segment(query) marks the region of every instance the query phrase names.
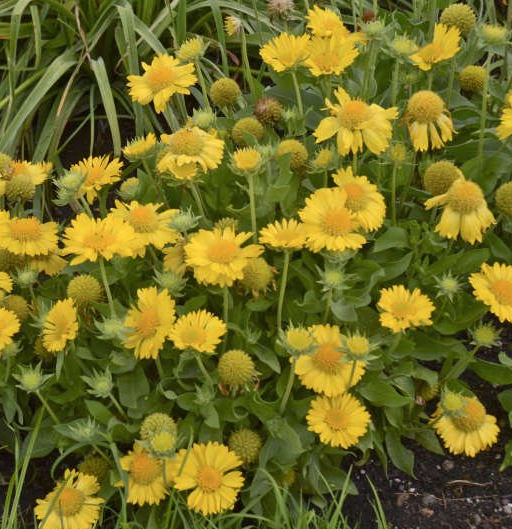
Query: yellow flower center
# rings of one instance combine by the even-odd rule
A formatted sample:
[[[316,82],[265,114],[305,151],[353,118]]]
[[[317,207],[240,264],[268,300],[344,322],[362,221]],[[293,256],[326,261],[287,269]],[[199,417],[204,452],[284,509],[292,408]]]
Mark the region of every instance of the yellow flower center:
[[[145,72],[144,77],[147,83],[150,87],[152,91],[158,91],[166,88],[173,84],[175,79],[175,70],[166,66],[152,64],[150,68]]]
[[[184,343],[191,344],[204,343],[206,337],[206,333],[203,328],[195,327],[188,327],[183,330],[181,334],[181,338]]]
[[[155,333],[156,329],[160,323],[156,309],[152,308],[144,308],[140,313],[138,317],[137,324],[137,331],[142,337],[147,338],[151,336]]]
[[[136,484],[144,485],[148,485],[154,482],[158,477],[162,475],[162,471],[160,463],[160,460],[151,457],[147,454],[143,453],[138,453],[133,455],[132,461],[130,467],[130,476]]]
[[[202,153],[204,145],[204,141],[202,137],[193,130],[186,129],[182,129],[169,136],[166,142],[170,147],[171,153],[178,155],[197,156]]]
[[[10,233],[13,238],[21,242],[26,242],[38,240],[41,235],[41,226],[38,220],[33,217],[28,217],[30,218],[16,219],[11,220],[10,225]]]
[[[325,422],[331,429],[336,430],[345,430],[349,425],[349,419],[345,413],[341,410],[332,408],[327,411],[325,418]]]
[[[102,167],[94,166],[87,166],[86,171],[86,181],[85,179],[84,185],[93,185],[94,183],[102,178],[104,171]]]
[[[476,210],[484,201],[482,192],[479,186],[473,182],[465,181],[452,186],[448,192],[448,203],[450,207],[458,213],[463,214],[468,214]]]
[[[210,493],[214,492],[220,488],[222,484],[222,476],[219,470],[215,468],[209,466],[205,466],[198,471],[197,478],[197,483],[199,487],[203,492]]]
[[[83,240],[83,245],[88,248],[90,248],[98,252],[104,251],[107,248],[116,240],[111,233],[101,233],[95,232],[85,236]]]
[[[244,171],[244,170],[248,171],[256,168],[260,162],[261,156],[257,150],[253,149],[248,149],[234,154],[234,159],[237,169]]]
[[[393,304],[393,311],[392,311],[394,316],[400,319],[405,319],[409,317],[413,311],[410,302],[406,301],[400,301],[402,302],[397,302]]]
[[[323,231],[331,236],[338,236],[346,234],[353,230],[354,224],[347,210],[341,206],[337,208],[331,208],[325,213],[321,223]]]
[[[148,206],[140,206],[130,211],[129,218],[129,222],[136,232],[141,233],[149,233],[155,231],[158,226],[158,221],[157,214]]]
[[[368,339],[362,336],[353,336],[347,339],[347,346],[349,350],[352,354],[360,356],[364,355],[368,353],[370,349],[370,345]]]
[[[75,488],[71,487],[65,487],[60,494],[58,500],[58,512],[62,513],[62,515],[67,517],[76,515],[80,510],[84,502],[84,496],[83,492]]]
[[[512,282],[505,280],[497,280],[492,284],[490,288],[499,303],[506,305],[512,306]]]
[[[442,52],[442,48],[439,44],[431,43],[424,47],[419,54],[425,63],[430,64],[435,63],[439,58]]]
[[[426,90],[415,92],[409,100],[407,107],[407,110],[414,120],[420,123],[430,123],[435,121],[443,112],[445,106],[443,101],[436,93]]]
[[[325,343],[320,345],[317,350],[313,357],[313,360],[316,366],[321,370],[327,373],[335,373],[340,363],[342,357],[341,353],[337,349],[337,345],[334,343]]]
[[[369,107],[365,102],[358,100],[353,100],[346,102],[338,113],[338,118],[342,127],[349,129],[356,129],[361,127],[365,121],[369,120],[371,113]]]
[[[235,241],[233,240],[220,239],[211,246],[209,250],[209,256],[210,260],[216,263],[222,264],[226,264],[231,262],[235,257],[239,248]]]
[[[475,398],[467,398],[465,401],[465,405],[461,414],[451,417],[450,419],[457,429],[467,432],[472,432],[479,429],[484,424],[486,413],[484,406]]]
[[[151,441],[151,445],[153,449],[159,452],[165,452],[171,450],[175,447],[176,441],[176,437],[169,432],[164,431],[157,434],[153,437]]]
[[[343,186],[343,188],[347,194],[346,206],[353,211],[359,211],[365,207],[366,203],[366,199],[365,192],[362,186],[355,182],[350,182]]]
[[[313,340],[311,336],[306,329],[300,329],[298,330],[289,330],[286,334],[286,341],[288,345],[297,351],[302,351],[307,349],[313,344]]]

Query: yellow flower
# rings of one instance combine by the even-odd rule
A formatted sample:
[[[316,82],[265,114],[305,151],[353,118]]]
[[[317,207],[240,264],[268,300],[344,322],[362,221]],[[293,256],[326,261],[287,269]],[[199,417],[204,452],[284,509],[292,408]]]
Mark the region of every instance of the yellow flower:
[[[446,447],[453,454],[463,454],[473,458],[477,453],[496,443],[499,431],[495,417],[486,413],[485,408],[477,398],[459,395],[449,392],[443,396],[442,404],[436,410],[432,422],[433,426],[442,439]],[[450,405],[452,400],[455,405]]]
[[[409,57],[417,51],[418,47],[416,43],[412,40],[405,36],[399,36],[394,39],[391,43],[391,47],[394,52],[400,57]]]
[[[422,70],[427,71],[431,69],[433,64],[452,58],[460,49],[459,45],[460,37],[460,30],[455,26],[449,27],[443,24],[436,24],[434,30],[434,36],[432,42],[419,49],[418,52],[410,56],[411,60]]]
[[[138,102],[143,105],[153,102],[156,112],[159,113],[163,112],[168,101],[174,93],[185,94],[190,94],[189,87],[197,82],[197,78],[194,72],[194,64],[190,63],[182,65],[177,59],[165,54],[160,54],[154,57],[150,65],[143,62],[142,65],[144,72],[143,76],[137,75],[128,75],[128,84],[132,100]]]
[[[44,521],[44,529],[91,529],[99,519],[100,511],[100,505],[106,500],[95,496],[100,487],[95,476],[67,469],[64,474],[64,480],[57,485],[52,492],[48,493],[44,499],[36,499],[37,504],[34,510],[35,515],[40,522]]]
[[[363,149],[364,144],[374,155],[387,150],[392,134],[392,127],[390,121],[397,117],[397,107],[385,109],[375,104],[370,105],[358,99],[351,99],[347,92],[340,87],[334,93],[339,104],[332,104],[327,98],[325,102],[331,116],[321,120],[313,134],[316,138],[316,144],[325,141],[335,135],[337,136],[337,146],[339,154],[346,155],[350,152],[356,154]]]
[[[271,66],[277,72],[281,72],[295,68],[303,64],[305,60],[308,56],[308,52],[307,48],[310,37],[306,34],[298,36],[283,32],[266,44],[260,49],[260,55],[265,63]]]
[[[284,249],[299,250],[305,246],[307,234],[303,224],[294,219],[283,219],[280,221],[276,221],[268,225],[260,230],[260,242],[276,249]]]
[[[18,318],[15,313],[0,306],[0,352],[6,346],[13,342],[12,336],[19,331],[20,327],[20,322]]]
[[[423,90],[413,94],[409,100],[405,117],[410,136],[415,150],[424,151],[428,150],[429,146],[429,135],[431,148],[436,149],[442,148],[447,141],[451,141],[454,133],[453,122],[443,100],[434,92],[427,90]],[[439,136],[438,128],[441,134]]]
[[[170,135],[165,134],[161,135],[161,141],[168,146],[157,165],[157,169],[161,172],[165,171],[168,165],[174,163],[179,167],[185,166],[190,167],[190,164],[197,164],[201,166],[203,171],[212,170],[218,167],[222,161],[224,146],[224,141],[204,131],[198,127],[192,127],[190,128],[183,128]]]
[[[8,273],[4,272],[0,272],[0,291],[3,291],[3,293],[8,293],[12,291],[13,285],[12,280]],[[0,294],[0,298],[1,296],[3,294]]]
[[[0,248],[7,250],[13,254],[24,256],[37,256],[46,255],[57,250],[57,224],[53,222],[42,223],[35,217],[20,218],[16,217],[10,218],[8,213],[4,211],[0,211]]]
[[[193,267],[196,280],[201,283],[218,285],[222,287],[231,286],[235,280],[243,279],[243,271],[250,258],[259,256],[263,250],[261,246],[252,244],[242,249],[242,244],[250,238],[252,234],[248,232],[236,234],[233,229],[228,227],[223,229],[215,228],[210,231],[202,229],[191,237],[185,248],[186,264]]]
[[[205,310],[197,310],[180,317],[169,331],[169,337],[177,348],[182,350],[189,349],[208,354],[214,354],[216,345],[220,343],[222,336],[228,331],[225,323],[217,317]]]
[[[260,155],[259,151],[253,148],[243,148],[235,151],[232,155],[232,164],[235,171],[241,173],[248,173],[256,171],[260,167],[262,160],[261,153]]]
[[[242,23],[240,19],[231,15],[225,16],[224,23],[225,31],[228,36],[233,37],[241,31],[242,27]]]
[[[384,198],[378,191],[377,186],[369,182],[366,176],[354,176],[351,167],[347,169],[339,169],[333,176],[334,182],[347,193],[347,197],[345,205],[355,216],[356,221],[367,231],[374,231],[381,227],[384,221],[386,209]]]
[[[507,321],[512,322],[512,266],[504,264],[495,263],[491,266],[484,262],[479,273],[474,273],[469,277],[469,281],[473,288],[475,297],[489,307],[491,312],[497,316],[501,322]]]
[[[203,56],[206,50],[205,44],[203,40],[200,36],[195,36],[197,37],[190,38],[183,42],[177,51],[176,56],[180,62],[185,63],[189,61],[194,61],[199,58]]]
[[[128,473],[128,503],[135,504],[141,506],[146,504],[153,505],[159,504],[165,497],[169,493],[169,489],[172,478],[171,467],[171,463],[169,459],[158,458],[151,455],[139,444],[135,443],[132,450],[128,454],[120,459],[121,468]],[[164,481],[164,464],[166,465],[165,470],[165,475],[166,481]]]
[[[166,289],[159,293],[156,287],[140,288],[137,292],[138,299],[136,307],[132,307],[128,312],[123,325],[129,329],[123,344],[127,349],[134,349],[135,358],[151,358],[156,359],[166,340],[170,337],[172,326],[175,320],[175,301],[171,299]]]
[[[157,162],[157,171],[162,174],[169,173],[175,180],[182,181],[193,181],[198,174],[199,167],[195,162],[178,165],[175,155],[164,156]]]
[[[122,162],[116,157],[109,163],[109,156],[91,157],[83,160],[77,164],[71,166],[70,171],[76,171],[81,172],[85,180],[80,189],[80,194],[85,194],[89,203],[92,203],[97,196],[98,192],[103,186],[110,185],[120,180],[121,176]]]
[[[209,442],[205,444],[194,444],[190,450],[183,449],[179,451],[173,463],[174,486],[178,491],[194,489],[187,498],[187,504],[189,508],[205,515],[216,514],[233,508],[237,498],[238,493],[242,487],[244,480],[242,472],[232,470],[241,466],[242,462],[238,456],[227,447],[216,442]]]
[[[377,305],[381,311],[380,318],[380,323],[385,327],[390,328],[395,334],[411,327],[432,324],[431,315],[434,310],[434,306],[430,299],[417,288],[411,292],[402,285],[395,285],[389,288],[382,289],[380,293],[381,295]]]
[[[156,145],[156,138],[154,134],[150,132],[144,137],[136,138],[128,143],[123,149],[122,151],[125,157],[131,161],[135,161],[146,157],[150,154],[152,154]]]
[[[172,272],[182,278],[186,270],[185,257],[186,259],[184,248],[186,242],[184,238],[180,236],[174,246],[167,247],[163,249],[164,258],[163,259],[163,270],[166,272]]]
[[[345,39],[351,39],[355,40],[361,35],[357,34],[353,34],[346,28],[341,19],[335,12],[327,8],[320,8],[317,4],[311,9],[309,9],[306,18],[308,20],[307,29],[311,30],[311,31],[315,37],[325,37],[329,38],[335,36]]]
[[[116,208],[111,210],[112,217],[118,217],[129,224],[134,230],[143,246],[139,253],[142,257],[145,252],[145,246],[152,245],[161,250],[166,244],[175,243],[179,236],[178,232],[169,227],[169,223],[174,216],[179,211],[170,209],[162,212],[157,212],[163,205],[150,203],[146,204],[139,204],[136,200],[126,204],[116,200],[115,204]]]
[[[352,41],[338,34],[336,34],[329,38],[317,37],[313,37],[307,45],[308,56],[305,61],[305,65],[314,76],[329,75],[339,75],[347,68],[351,65],[359,54]]]
[[[321,170],[326,170],[330,166],[334,159],[334,155],[333,151],[329,148],[321,148],[317,153],[312,163],[315,168]]]
[[[324,249],[331,251],[339,252],[349,249],[359,249],[366,241],[365,237],[355,231],[359,228],[359,224],[354,213],[347,208],[347,192],[340,188],[320,188],[306,199],[306,206],[298,212],[301,220],[302,220],[307,238],[307,246],[314,252],[319,252]]]
[[[67,266],[67,261],[60,256],[57,252],[53,252],[46,255],[38,256],[32,258],[28,264],[29,268],[33,270],[47,274],[49,276],[55,276],[61,273],[63,269]]]
[[[343,337],[338,326],[334,325],[314,325],[308,329],[312,336],[316,345],[312,354],[302,354],[297,358],[294,368],[295,372],[304,386],[318,393],[322,393],[330,397],[340,395],[359,381],[363,376],[365,369],[364,363],[357,361],[347,361],[341,349]]]
[[[69,264],[74,265],[89,261],[95,262],[101,257],[107,260],[112,259],[116,254],[127,257],[136,255],[140,251],[141,242],[132,227],[121,219],[108,215],[103,219],[93,219],[82,213],[72,220],[71,226],[67,227],[63,235],[64,248],[63,255],[76,254]]]
[[[21,177],[28,177],[30,181],[32,181],[34,185],[38,185],[47,180],[53,168],[53,164],[50,162],[44,162],[34,163],[27,161],[13,161],[10,166],[10,178],[13,179]]]
[[[68,298],[63,300],[57,301],[48,313],[43,324],[43,344],[47,351],[56,353],[64,350],[68,342],[73,340],[77,337],[78,329],[77,312],[72,299]]]
[[[506,97],[506,105],[502,112],[500,119],[500,124],[497,128],[496,131],[499,138],[504,141],[506,139],[512,134],[512,92],[509,92]]]
[[[488,207],[481,189],[476,183],[460,178],[454,182],[446,193],[433,197],[425,202],[426,210],[442,205],[444,206],[440,222],[434,230],[444,237],[451,239],[456,239],[460,233],[462,238],[471,244],[482,241],[482,233],[490,226],[497,222]]]
[[[361,437],[366,433],[371,417],[367,410],[358,400],[348,393],[333,397],[328,397],[318,396],[312,402],[307,418],[308,426],[308,430],[318,434],[322,443],[335,447],[339,447],[346,449],[356,444]]]

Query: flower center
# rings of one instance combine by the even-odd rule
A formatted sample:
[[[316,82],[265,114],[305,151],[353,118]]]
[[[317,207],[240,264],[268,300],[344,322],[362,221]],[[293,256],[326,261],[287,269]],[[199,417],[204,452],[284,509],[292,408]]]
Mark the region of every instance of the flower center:
[[[342,355],[337,349],[337,345],[334,343],[325,343],[320,345],[317,350],[313,357],[314,362],[317,367],[321,370],[327,373],[335,373],[339,366]]]
[[[203,492],[210,493],[214,492],[220,488],[222,484],[222,476],[219,470],[213,467],[205,466],[199,470],[198,474],[196,479],[199,487]]]
[[[167,67],[159,65],[159,66],[153,64],[149,69],[145,72],[144,77],[150,87],[154,91],[158,91],[164,89],[168,87],[174,83],[175,77],[174,69]]]
[[[456,427],[458,429],[468,433],[479,429],[484,424],[486,412],[484,407],[476,398],[465,399],[465,405],[461,414],[460,415],[456,415],[450,418],[452,422]]]
[[[286,335],[286,341],[288,345],[297,351],[303,351],[309,348],[313,344],[313,340],[310,334],[305,330],[289,330]]]
[[[261,156],[258,151],[254,150],[247,150],[244,152],[242,152],[235,155],[235,162],[237,169],[242,170],[251,170],[256,168],[260,162]]]
[[[70,328],[73,322],[69,317],[69,313],[59,313],[54,316],[53,326],[54,324],[54,334],[59,337],[64,337],[70,332]]]
[[[149,233],[154,231],[158,226],[158,221],[157,216],[153,210],[149,207],[145,206],[140,206],[130,211],[129,222],[136,232],[141,233]]]
[[[144,453],[134,454],[130,467],[130,476],[137,484],[148,485],[154,482],[162,473],[160,462],[161,461]]]
[[[497,280],[492,284],[491,289],[492,292],[495,296],[499,303],[506,305],[512,306],[512,282],[505,280]]]
[[[202,153],[204,144],[203,138],[193,130],[185,129],[181,129],[167,138],[166,142],[170,147],[171,152],[176,155],[198,156]]]
[[[58,512],[62,513],[62,515],[67,517],[76,515],[80,510],[84,502],[84,496],[83,492],[75,488],[71,487],[67,487],[63,489],[58,498]]]
[[[425,63],[432,64],[436,62],[439,58],[442,52],[442,47],[438,44],[432,43],[427,45],[423,48],[419,54]]]
[[[238,250],[238,245],[232,240],[228,240],[222,239],[217,241],[210,247],[209,252],[209,257],[213,262],[221,264],[226,264],[231,262],[234,258]]]
[[[83,185],[92,185],[96,182],[102,178],[104,171],[102,167],[98,167],[90,166],[87,168],[86,179]]]
[[[331,208],[325,213],[321,223],[323,231],[332,236],[338,236],[346,234],[353,230],[354,224],[347,210],[341,206],[336,208]]]
[[[347,339],[347,346],[350,352],[355,355],[359,356],[363,356],[369,352],[369,344],[368,339],[362,336],[353,336]]]
[[[98,252],[104,251],[107,248],[116,240],[110,233],[102,233],[94,232],[84,237],[83,243],[85,247],[90,248]]]
[[[397,302],[393,304],[393,311],[394,316],[400,319],[405,319],[409,317],[412,311],[411,310],[411,304],[407,301],[400,301],[402,302]]]
[[[448,203],[452,209],[461,214],[468,214],[476,210],[483,203],[483,195],[481,190],[477,184],[467,181],[466,181],[453,185],[448,192]]]
[[[334,430],[342,430],[346,429],[349,425],[349,421],[347,415],[342,411],[338,409],[331,408],[327,412],[325,416],[325,421],[330,428]]]
[[[422,123],[427,123],[434,122],[443,113],[444,107],[444,102],[435,92],[424,90],[413,94],[408,103],[407,108],[408,111],[415,121]]]
[[[355,182],[350,182],[343,186],[343,188],[347,194],[347,198],[346,203],[347,208],[353,211],[359,211],[365,207],[366,203],[366,198],[364,190],[361,185],[360,185]]]
[[[21,242],[27,242],[36,240],[40,237],[41,233],[41,226],[38,220],[32,216],[28,218],[16,219],[12,219],[10,223],[10,232],[12,237],[17,240]]]
[[[197,327],[188,327],[183,330],[181,334],[182,341],[188,344],[193,344],[202,343],[206,340],[206,335],[205,330]]]
[[[137,322],[137,332],[145,338],[152,336],[155,332],[159,324],[159,320],[157,312],[154,308],[144,308],[140,313]]]
[[[349,129],[356,129],[361,127],[363,123],[369,119],[371,113],[369,107],[365,102],[357,100],[352,100],[346,102],[338,113],[338,118],[342,126]]]

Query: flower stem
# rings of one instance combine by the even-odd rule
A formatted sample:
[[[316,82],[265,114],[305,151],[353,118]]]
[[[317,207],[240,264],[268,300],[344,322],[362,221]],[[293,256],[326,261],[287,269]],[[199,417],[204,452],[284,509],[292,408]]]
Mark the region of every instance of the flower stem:
[[[195,183],[194,182],[190,182],[189,184],[189,188],[193,197],[195,201],[200,214],[205,222],[207,223],[208,221],[200,194],[198,189]]]
[[[397,347],[401,339],[402,335],[401,333],[395,333],[393,339],[387,351],[386,352],[387,356],[391,356],[391,354],[393,354]]]
[[[199,60],[197,58],[195,61],[195,67],[203,95],[204,103],[204,105],[208,111],[211,111],[211,108],[208,95],[208,91],[206,85],[203,73],[201,69],[201,65]]]
[[[476,353],[481,346],[477,345],[463,358],[459,358],[458,360],[443,379],[444,382],[449,380],[452,378],[457,378],[465,371],[468,366],[473,360]]]
[[[304,122],[304,112],[303,105],[296,73],[293,69],[291,73],[292,78],[296,97],[298,109],[300,115],[303,122]],[[303,129],[305,128],[303,125]]]
[[[357,152],[354,152],[353,155],[352,167],[354,176],[358,175],[357,174],[358,168],[358,159]]]
[[[250,172],[248,176],[249,192],[250,205],[251,223],[251,227],[253,234],[253,239],[256,244],[258,240],[257,229],[257,223],[255,202],[254,183],[254,175]]]
[[[399,60],[396,60],[395,63],[393,71],[392,81],[392,85],[391,100],[392,106],[396,106],[398,95],[398,85],[400,70],[400,64]]]
[[[392,226],[396,225],[396,179],[398,167],[398,163],[395,161],[393,165],[391,183],[391,202],[392,222]]]
[[[229,290],[227,286],[225,286],[223,290],[223,320],[226,326],[226,328],[228,327],[229,319]],[[225,349],[227,344],[228,336],[228,332],[226,332],[224,339],[223,345],[224,351]]]
[[[195,357],[199,368],[201,372],[210,385],[213,386],[213,381],[204,364],[201,357],[201,353],[195,353]]]
[[[280,414],[282,414],[286,408],[286,406],[290,396],[294,381],[295,375],[294,369],[295,365],[295,358],[291,362],[290,370],[286,387],[282,399],[279,410]]]
[[[103,257],[99,257],[99,263],[100,271],[103,284],[106,293],[109,306],[112,319],[113,318],[117,318],[117,314],[115,308],[112,295],[106,274],[105,265]]]
[[[42,395],[39,390],[35,392],[44,407],[54,422],[57,424],[60,422],[56,414],[55,414],[47,401]]]
[[[330,312],[333,294],[332,289],[329,289],[326,300],[325,308],[322,320],[323,324],[327,323]]]
[[[253,99],[256,100],[257,95],[253,77],[251,73],[250,63],[248,58],[247,47],[247,43],[246,39],[245,32],[242,27],[241,36],[241,42],[242,60],[243,66],[244,76],[249,87],[250,92]]]
[[[122,408],[120,404],[111,392],[109,395],[110,399],[114,406],[121,416],[122,418],[126,420],[127,419],[127,415],[126,414]]]
[[[452,57],[450,64],[450,71],[448,89],[446,104],[446,106],[449,110],[450,105],[453,86],[455,74],[455,68],[456,64],[455,57]]]
[[[490,72],[490,68],[492,56],[490,55],[486,63],[487,76],[485,76],[482,92],[481,115],[480,124],[477,153],[477,172],[476,174],[480,175],[482,170],[483,160],[483,151],[485,131],[487,116],[488,92],[489,80]]]
[[[282,317],[282,311],[286,287],[290,257],[290,253],[287,249],[284,252],[284,260],[283,264],[282,277],[280,287],[278,303],[277,312],[277,330],[281,329]]]

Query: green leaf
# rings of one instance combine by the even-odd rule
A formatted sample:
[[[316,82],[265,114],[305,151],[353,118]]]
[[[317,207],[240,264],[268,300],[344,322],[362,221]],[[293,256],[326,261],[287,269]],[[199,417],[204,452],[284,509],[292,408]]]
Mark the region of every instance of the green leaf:
[[[473,363],[471,365],[471,369],[481,378],[493,384],[503,385],[512,383],[512,368],[499,364],[478,359]]]
[[[118,376],[117,381],[119,392],[119,399],[122,405],[131,408],[137,408],[138,400],[139,399],[149,394],[149,384],[145,374],[140,364],[138,364],[134,371]]]
[[[110,420],[113,416],[109,409],[100,402],[91,400],[85,400],[85,404],[90,415],[100,424],[107,425]]]
[[[405,229],[398,227],[389,227],[380,237],[375,240],[372,252],[375,253],[383,251],[389,249],[404,248],[409,247],[409,237],[408,233]]]
[[[385,435],[385,440],[387,452],[394,465],[401,470],[414,477],[413,471],[414,463],[414,456],[413,452],[405,447],[402,443],[400,437],[396,431],[388,431]]]
[[[412,399],[402,396],[387,382],[381,379],[376,379],[363,384],[359,388],[359,393],[366,399],[376,406],[383,407],[383,406],[392,407],[397,407],[404,406],[411,403]]]

